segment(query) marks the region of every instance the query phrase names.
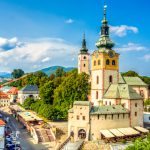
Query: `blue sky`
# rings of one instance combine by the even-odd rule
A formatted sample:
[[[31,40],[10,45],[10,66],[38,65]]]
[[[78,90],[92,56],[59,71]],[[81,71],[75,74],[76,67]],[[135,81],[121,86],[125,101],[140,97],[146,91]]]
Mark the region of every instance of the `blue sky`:
[[[99,37],[100,28],[103,11],[104,0],[79,0],[81,1],[73,0],[0,0],[0,63],[1,71],[12,71],[13,68],[22,68],[27,72],[36,70],[54,65],[73,66],[77,66],[77,55],[80,49],[83,31],[86,33],[87,43],[90,53],[97,48],[95,48],[95,43]],[[150,32],[149,9],[150,1],[146,0],[128,0],[124,1],[114,0],[106,0],[108,5],[107,12],[107,16],[111,29],[111,37],[116,44],[115,48],[120,54],[120,71],[134,70],[141,74],[150,76],[150,36]]]

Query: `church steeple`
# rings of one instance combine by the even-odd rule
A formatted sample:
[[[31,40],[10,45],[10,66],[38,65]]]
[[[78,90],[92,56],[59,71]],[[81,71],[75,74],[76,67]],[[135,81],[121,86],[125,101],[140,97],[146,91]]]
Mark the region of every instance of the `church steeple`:
[[[87,46],[86,48],[86,44],[85,33],[83,34],[82,47],[80,50],[80,53],[87,53],[88,51]]]
[[[107,9],[107,5],[105,5],[104,8],[104,16],[102,22],[101,30],[101,34],[100,38],[96,44],[96,45],[98,49],[100,48],[104,48],[113,49],[111,48],[115,45],[114,44],[109,37],[109,27],[106,15],[107,14],[106,9]]]

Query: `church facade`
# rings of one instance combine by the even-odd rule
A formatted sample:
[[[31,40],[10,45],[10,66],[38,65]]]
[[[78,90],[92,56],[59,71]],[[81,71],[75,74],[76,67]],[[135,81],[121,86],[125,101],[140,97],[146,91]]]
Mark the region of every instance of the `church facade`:
[[[110,38],[109,33],[109,27],[108,22],[106,18],[106,8],[104,8],[104,17],[102,21],[101,34],[99,39],[96,43],[97,49],[90,55],[86,46],[85,35],[82,43],[82,47],[78,56],[78,73],[84,72],[90,75],[91,89],[91,99],[88,101],[78,101],[74,102],[73,108],[68,111],[68,135],[72,134],[75,140],[79,139],[82,135],[85,140],[91,140],[100,139],[100,130],[119,128],[123,128],[139,126],[143,127],[143,100],[148,98],[148,87],[140,78],[136,77],[130,78],[126,77],[122,77],[119,71],[119,54],[113,49],[115,45]],[[91,71],[90,68],[90,63],[91,65]]]

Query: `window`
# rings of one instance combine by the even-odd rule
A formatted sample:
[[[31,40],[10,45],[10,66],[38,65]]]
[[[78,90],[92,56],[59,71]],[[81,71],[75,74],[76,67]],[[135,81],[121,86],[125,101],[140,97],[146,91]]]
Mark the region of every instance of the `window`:
[[[105,105],[107,105],[107,101],[105,101]]]
[[[99,114],[98,116],[98,121],[99,119]]]
[[[137,103],[135,103],[135,107],[137,107]]]
[[[98,91],[96,91],[96,99],[98,99]]]
[[[109,65],[110,63],[109,59],[106,60],[106,65]]]
[[[84,67],[86,67],[86,64],[84,64]]]
[[[135,116],[137,116],[137,112],[135,112]]]
[[[116,65],[116,63],[114,59],[112,62],[112,65]]]
[[[111,105],[111,101],[110,100],[109,105]]]
[[[140,92],[140,94],[143,98],[144,97],[144,93],[142,89]]]
[[[109,76],[109,83],[112,83],[113,81],[113,80],[112,76]]]
[[[94,66],[96,66],[96,61],[94,61]]]
[[[99,83],[99,76],[97,76],[97,80],[96,81],[98,85]]]
[[[84,119],[82,120],[85,120],[85,116],[81,117]]]
[[[149,119],[150,121],[150,116]]]
[[[101,61],[99,59],[98,61],[98,65],[101,65]]]
[[[86,59],[86,56],[84,56],[84,59]]]
[[[79,116],[77,116],[77,120],[79,120]]]

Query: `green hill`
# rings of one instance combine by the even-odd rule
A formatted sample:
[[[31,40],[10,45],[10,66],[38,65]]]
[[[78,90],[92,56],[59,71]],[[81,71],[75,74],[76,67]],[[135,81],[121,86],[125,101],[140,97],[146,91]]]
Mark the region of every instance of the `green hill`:
[[[45,68],[41,70],[39,71],[41,71],[48,75],[48,76],[52,74],[52,73],[56,73],[54,72],[59,68],[63,68],[64,71],[67,72],[72,70],[76,68],[71,67],[67,67],[57,66],[53,66],[51,67]]]

